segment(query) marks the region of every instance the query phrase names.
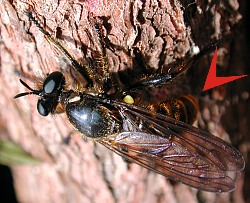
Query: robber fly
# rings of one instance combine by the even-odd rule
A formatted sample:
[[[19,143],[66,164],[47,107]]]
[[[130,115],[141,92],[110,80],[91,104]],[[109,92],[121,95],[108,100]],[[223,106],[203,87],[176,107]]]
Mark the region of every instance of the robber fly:
[[[37,85],[37,89],[33,89],[27,85],[23,80],[19,81],[30,91],[18,94],[13,98],[18,98],[24,96],[33,94],[38,96],[37,109],[39,114],[43,116],[57,113],[66,112],[69,121],[79,132],[88,137],[101,144],[128,160],[169,178],[174,180],[202,190],[214,192],[228,192],[233,191],[236,187],[234,178],[239,171],[243,170],[245,162],[242,156],[236,149],[226,142],[217,137],[192,126],[193,122],[198,110],[197,104],[194,98],[189,95],[176,99],[145,105],[141,103],[140,99],[136,97],[137,92],[149,87],[154,87],[164,85],[168,83],[184,72],[189,64],[185,64],[177,71],[144,77],[136,82],[116,89],[116,91],[110,91],[113,86],[114,80],[109,72],[110,67],[108,63],[105,43],[101,24],[93,17],[93,28],[100,43],[100,56],[95,58],[95,65],[85,66],[77,62],[59,42],[58,40],[49,34],[30,12],[28,15],[29,19],[34,22],[50,43],[68,58],[72,66],[86,81],[82,88],[78,88],[68,83],[67,77],[62,73],[58,71],[53,72],[48,75],[42,84]],[[231,170],[233,176],[227,175]]]

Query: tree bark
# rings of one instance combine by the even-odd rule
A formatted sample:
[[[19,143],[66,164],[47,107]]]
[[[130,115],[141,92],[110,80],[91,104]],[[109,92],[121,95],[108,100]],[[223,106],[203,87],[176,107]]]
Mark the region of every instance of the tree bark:
[[[92,36],[95,31],[90,22],[90,14],[101,17],[107,41],[107,52],[112,74],[129,69],[133,71],[136,67],[143,66],[146,73],[159,68],[167,70],[169,64],[185,58],[194,45],[202,47],[219,38],[224,39],[223,48],[219,49],[219,65],[222,74],[231,75],[249,74],[248,48],[246,43],[247,33],[241,20],[242,16],[239,12],[239,3],[246,5],[245,1],[197,1],[193,3],[187,0],[137,1],[114,1],[51,1],[15,1],[1,0],[0,5],[1,46],[0,63],[1,67],[0,84],[1,97],[0,102],[1,139],[8,139],[16,143],[33,156],[41,161],[38,165],[11,165],[18,202],[25,202],[182,202],[235,202],[240,203],[250,199],[246,189],[249,188],[248,178],[249,165],[238,182],[238,188],[232,193],[217,194],[198,191],[182,184],[171,182],[164,177],[149,171],[137,165],[124,162],[121,158],[102,146],[82,136],[72,128],[65,115],[60,115],[44,117],[39,116],[36,110],[37,97],[29,96],[14,100],[13,96],[26,90],[18,81],[19,77],[16,71],[37,77],[43,77],[55,70],[69,71],[70,65],[60,53],[51,46],[33,22],[30,22],[24,12],[28,10],[32,11],[47,31],[59,39],[65,48],[81,63],[86,64],[86,58],[91,57],[91,51],[98,49],[96,41]],[[201,92],[212,57],[208,55],[203,58],[189,71],[188,78],[191,92],[196,95],[199,100],[202,115],[198,119],[200,127],[222,138],[232,142],[246,156],[249,151],[249,140],[248,136],[249,128],[249,79],[242,79],[204,93]],[[180,80],[174,90],[179,93],[183,93],[183,87],[177,87],[184,82]],[[71,134],[70,142],[65,145],[64,140]]]

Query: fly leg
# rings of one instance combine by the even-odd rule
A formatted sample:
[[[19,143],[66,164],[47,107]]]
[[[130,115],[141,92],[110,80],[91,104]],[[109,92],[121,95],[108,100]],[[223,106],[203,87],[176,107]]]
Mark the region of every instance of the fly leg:
[[[99,51],[98,49],[97,53],[93,53],[94,55],[95,68],[97,69],[98,77],[96,78],[101,85],[104,92],[108,92],[111,89],[112,85],[110,73],[110,66],[109,66],[107,54],[106,49],[106,44],[104,35],[104,31],[102,28],[102,23],[96,16],[95,18],[91,12],[90,14],[90,21],[92,25],[94,27],[96,38],[98,39],[99,47]]]
[[[87,82],[89,87],[93,86],[93,81],[91,75],[92,75],[92,71],[89,66],[84,66],[77,62],[62,45],[57,39],[49,34],[38,21],[33,15],[31,12],[27,12],[26,15],[28,16],[29,20],[35,23],[35,24],[44,35],[47,40],[59,51],[68,59],[73,67],[85,78]]]
[[[192,56],[188,56],[174,64],[172,64],[173,70],[170,67],[168,72],[161,73],[161,67],[160,69],[160,73],[158,72],[152,75],[144,77],[137,82],[136,82],[125,87],[120,93],[120,94],[125,95],[129,93],[130,92],[135,92],[142,89],[149,87],[158,87],[164,85],[179,76],[185,73],[188,69],[192,67],[194,63],[200,59],[203,56],[208,53],[212,50],[219,44],[221,43],[221,40],[217,40],[201,48],[200,52],[197,54]]]

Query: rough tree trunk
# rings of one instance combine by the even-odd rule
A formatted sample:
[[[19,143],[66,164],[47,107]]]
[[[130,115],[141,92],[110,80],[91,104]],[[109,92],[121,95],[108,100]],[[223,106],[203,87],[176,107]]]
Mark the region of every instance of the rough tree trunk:
[[[96,42],[91,39],[93,28],[89,22],[89,14],[102,17],[105,34],[111,45],[108,49],[109,62],[113,72],[121,71],[135,68],[135,58],[138,65],[145,64],[147,72],[160,67],[167,68],[168,64],[185,57],[193,45],[203,46],[218,38],[226,38],[220,50],[220,65],[222,74],[237,75],[249,73],[249,58],[245,58],[247,52],[245,29],[239,30],[238,24],[241,18],[237,1],[208,1],[197,0],[195,4],[188,0],[136,1],[103,1],[99,0],[75,1],[55,1],[51,0],[43,1],[17,1],[0,0],[0,7],[0,58],[0,89],[1,93],[0,102],[1,139],[9,139],[16,143],[33,156],[40,160],[40,164],[32,165],[11,165],[16,193],[20,202],[149,202],[228,202],[231,198],[233,202],[243,202],[243,191],[246,191],[245,199],[249,198],[247,191],[250,183],[244,185],[244,174],[239,181],[237,190],[229,194],[216,194],[198,191],[182,184],[173,183],[161,176],[133,164],[126,163],[118,156],[93,141],[82,138],[78,133],[74,132],[65,115],[50,116],[45,118],[38,115],[36,108],[37,97],[33,96],[24,97],[15,101],[12,97],[18,93],[26,91],[18,81],[19,77],[15,71],[42,77],[55,70],[65,70],[70,67],[62,55],[52,47],[33,23],[29,21],[27,17],[23,12],[28,9],[32,10],[51,34],[57,37],[72,55],[79,61],[85,63],[84,57],[89,56],[89,50],[96,50]],[[207,57],[200,61],[188,72],[192,91],[199,99],[201,106],[200,126],[223,139],[228,139],[246,155],[249,150],[247,135],[249,131],[249,79],[243,79],[205,93],[201,93],[211,58]],[[68,144],[63,144],[64,140],[71,132],[73,136]],[[246,169],[245,178],[248,178],[249,165]],[[242,0],[242,5],[247,4]]]

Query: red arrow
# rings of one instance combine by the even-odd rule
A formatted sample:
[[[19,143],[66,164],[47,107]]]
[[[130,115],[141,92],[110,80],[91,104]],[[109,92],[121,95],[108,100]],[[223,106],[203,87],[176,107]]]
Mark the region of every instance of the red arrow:
[[[217,52],[217,47],[216,50],[215,50],[211,65],[210,64],[210,69],[208,74],[206,80],[203,90],[204,91],[215,87],[218,86],[228,83],[233,81],[247,76],[248,75],[235,76],[221,77],[217,77],[216,74],[216,70]]]

